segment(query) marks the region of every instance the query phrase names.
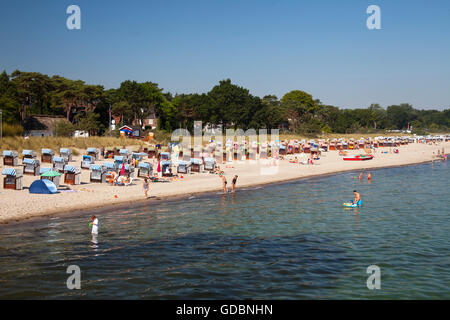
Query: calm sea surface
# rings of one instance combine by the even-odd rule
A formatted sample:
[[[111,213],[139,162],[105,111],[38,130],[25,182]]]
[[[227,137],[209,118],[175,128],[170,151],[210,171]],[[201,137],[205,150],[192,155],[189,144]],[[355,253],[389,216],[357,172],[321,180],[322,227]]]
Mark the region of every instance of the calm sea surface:
[[[450,211],[449,190],[450,172],[449,163],[435,163],[373,171],[372,183],[355,180],[356,173],[346,173],[285,184],[239,190],[235,196],[215,194],[164,203],[156,200],[131,208],[99,213],[100,231],[97,244],[93,244],[88,225],[91,212],[85,212],[0,227],[0,298],[63,298],[233,299],[450,299]],[[66,286],[68,265],[78,265],[81,270],[81,290],[69,290]],[[367,289],[367,268],[372,264],[381,268],[381,290]],[[357,189],[363,197],[364,205],[360,210],[343,208],[342,203],[352,198],[352,189]]]

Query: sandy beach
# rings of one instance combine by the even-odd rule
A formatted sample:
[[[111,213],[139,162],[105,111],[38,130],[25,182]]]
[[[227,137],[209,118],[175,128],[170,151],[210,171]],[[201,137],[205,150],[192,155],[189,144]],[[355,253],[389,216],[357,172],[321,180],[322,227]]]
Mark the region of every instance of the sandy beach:
[[[131,186],[113,186],[97,183],[89,183],[89,170],[82,169],[82,185],[70,186],[71,191],[50,195],[30,194],[27,188],[20,191],[0,189],[0,223],[7,223],[13,221],[17,221],[64,212],[84,209],[103,208],[116,205],[142,201],[148,205],[154,202],[173,197],[188,196],[199,193],[208,192],[222,192],[221,180],[218,175],[208,173],[184,175],[182,179],[166,183],[157,182],[150,184],[150,199],[144,200],[143,183],[143,178],[135,178]],[[237,161],[220,164],[225,173],[230,188],[233,175],[239,175],[237,188],[280,182],[321,175],[347,171],[416,164],[423,162],[432,161],[439,150],[450,148],[450,142],[443,142],[432,145],[414,143],[399,147],[399,153],[390,153],[394,148],[381,148],[375,149],[373,160],[365,161],[344,161],[337,151],[323,152],[320,160],[316,161],[314,165],[303,165],[283,160],[278,160],[278,166],[269,165],[263,161]],[[40,177],[24,175],[23,182],[24,187],[29,187],[31,183]],[[81,155],[73,158],[72,165],[80,166]],[[361,150],[348,150],[348,154],[360,154]],[[51,167],[50,163],[43,163],[40,167]],[[375,173],[372,179],[377,179]],[[100,160],[95,163],[104,162]],[[4,168],[2,164],[0,171]]]

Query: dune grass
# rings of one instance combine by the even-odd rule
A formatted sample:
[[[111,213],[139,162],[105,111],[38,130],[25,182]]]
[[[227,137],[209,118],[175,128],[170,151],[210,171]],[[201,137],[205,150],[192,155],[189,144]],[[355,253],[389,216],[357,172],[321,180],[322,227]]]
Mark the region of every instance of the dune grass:
[[[29,149],[40,153],[42,148],[48,148],[57,151],[62,147],[71,148],[74,155],[78,155],[80,150],[84,150],[90,147],[101,148],[99,147],[134,146],[138,147],[145,144],[145,142],[141,140],[130,139],[126,138],[104,137],[75,138],[63,137],[30,137],[26,139],[24,137],[17,136],[13,137],[5,137],[0,140],[0,150],[15,150],[20,152],[24,149]]]

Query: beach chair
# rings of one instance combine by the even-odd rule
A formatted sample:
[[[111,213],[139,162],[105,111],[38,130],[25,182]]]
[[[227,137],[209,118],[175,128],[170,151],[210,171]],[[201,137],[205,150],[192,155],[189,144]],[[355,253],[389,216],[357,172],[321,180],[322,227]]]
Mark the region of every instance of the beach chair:
[[[135,172],[134,168],[135,167],[129,164],[125,164],[124,168],[125,172],[125,175],[129,177],[134,177],[134,172]],[[119,168],[119,173],[121,169],[122,168]]]
[[[279,155],[286,155],[286,145],[281,144],[279,147]]]
[[[127,149],[123,149],[123,148],[119,150],[119,156],[122,156],[125,162],[128,163],[130,162],[130,153]]]
[[[3,188],[6,189],[17,190],[21,190],[23,189],[22,182],[23,175],[21,169],[8,168],[4,168],[1,174],[5,176],[3,180]]]
[[[18,153],[17,151],[7,150],[2,151],[3,161],[4,166],[18,166]]]
[[[67,148],[60,148],[60,157],[62,157],[66,163],[71,162],[72,160],[72,150]]]
[[[161,157],[160,160],[163,161],[167,161],[171,160],[171,157],[169,152],[162,152],[160,153]]]
[[[25,159],[36,159],[37,157],[37,153],[35,151],[31,150],[23,150],[22,153],[22,160]]]
[[[94,158],[92,156],[88,155],[84,155],[82,156],[81,167],[83,169],[90,169],[90,166],[95,163]]]
[[[190,174],[191,172],[191,163],[187,161],[180,160],[179,162],[178,160],[177,173],[186,174]]]
[[[161,161],[162,175],[164,177],[170,177],[172,176],[172,172],[171,165],[172,167],[172,163],[169,159],[169,161]]]
[[[52,159],[53,164],[53,168],[54,170],[59,172],[62,173],[64,172],[64,167],[67,163],[63,157],[58,157],[54,156]]]
[[[41,162],[44,163],[52,163],[52,159],[54,155],[54,151],[51,149],[42,149],[41,152]]]
[[[102,164],[102,168],[106,171],[105,172],[117,171],[117,167],[116,167],[115,163],[109,162],[103,162]]]
[[[64,170],[64,183],[73,185],[77,185],[81,184],[81,168],[70,165],[65,165]]]
[[[52,170],[54,169],[46,167],[41,167],[39,172],[41,177],[39,178],[42,180],[46,179],[52,181],[58,188],[60,184],[60,178],[61,174],[58,172]],[[48,173],[53,173],[52,175],[48,175]],[[46,174],[44,177],[43,174]]]
[[[214,171],[214,170],[216,166],[216,159],[214,158],[205,158],[204,161],[204,170],[209,171]]]
[[[204,167],[202,159],[196,158],[192,158],[190,159],[191,167],[191,172],[203,173]]]
[[[87,148],[86,152],[87,154],[88,155],[92,157],[94,161],[99,160],[99,149],[95,148]]]
[[[90,167],[91,172],[90,173],[90,182],[94,182],[105,183],[106,181],[106,172],[105,168],[101,165],[95,164],[91,164]]]
[[[135,163],[137,161],[139,163],[144,160],[144,157],[147,156],[147,153],[141,152],[133,152],[131,156],[131,157]]]
[[[139,162],[137,167],[138,169],[138,177],[146,177],[147,175],[151,175],[153,172],[153,166],[151,163],[145,162]]]
[[[26,159],[23,159],[22,163],[24,167],[24,174],[34,175],[35,176],[39,175],[40,167],[40,161],[36,159],[28,158],[24,158]]]
[[[120,170],[122,166],[122,164],[126,163],[126,160],[124,156],[116,156],[118,155],[114,156],[114,163],[116,167],[117,170]]]

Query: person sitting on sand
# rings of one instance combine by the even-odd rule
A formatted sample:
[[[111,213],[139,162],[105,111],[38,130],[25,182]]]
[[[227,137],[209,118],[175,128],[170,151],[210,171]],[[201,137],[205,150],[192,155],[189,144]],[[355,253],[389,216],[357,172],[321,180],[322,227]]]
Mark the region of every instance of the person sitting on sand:
[[[223,192],[226,193],[228,192],[227,187],[227,181],[224,175],[223,176],[223,171],[220,175],[220,176],[222,180]]]
[[[235,191],[235,189],[237,181],[238,175],[235,175],[232,180],[232,191],[230,192],[234,193]]]

